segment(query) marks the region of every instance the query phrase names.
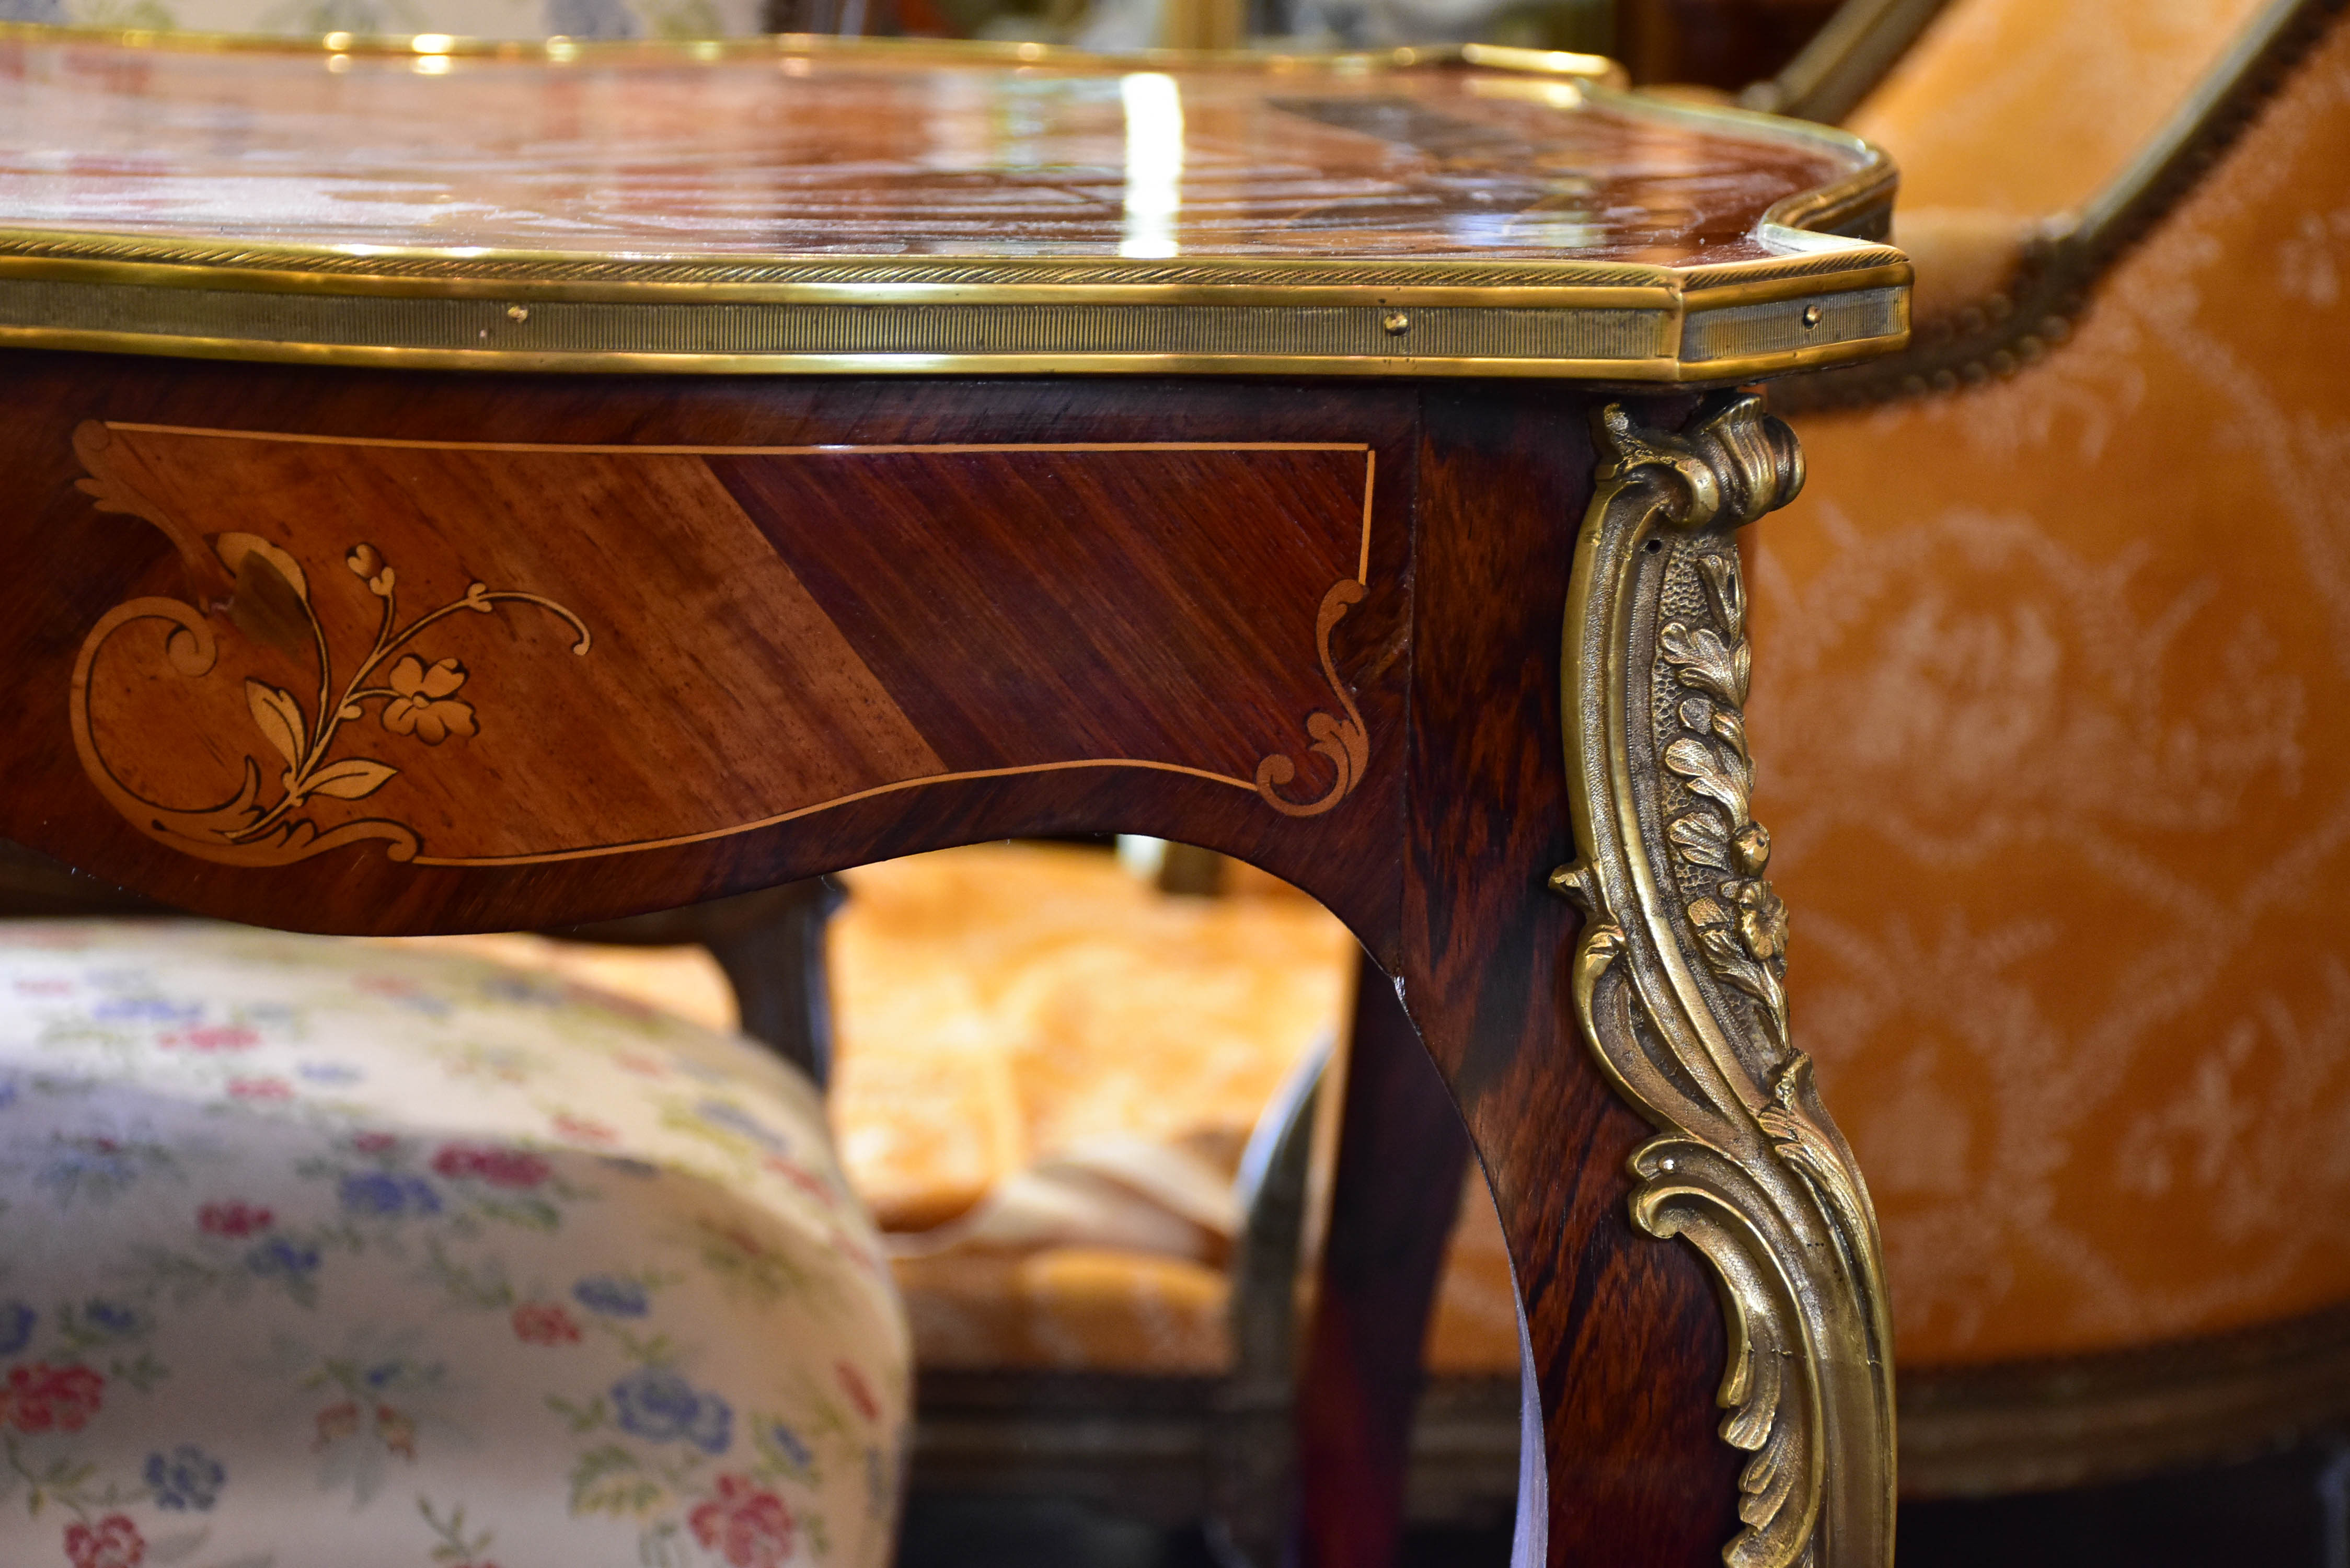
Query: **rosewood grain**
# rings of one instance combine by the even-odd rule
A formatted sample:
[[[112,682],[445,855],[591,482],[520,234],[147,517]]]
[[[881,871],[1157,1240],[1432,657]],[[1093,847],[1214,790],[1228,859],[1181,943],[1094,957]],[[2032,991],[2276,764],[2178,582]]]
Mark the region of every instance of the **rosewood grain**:
[[[681,904],[935,846],[1014,835],[1139,830],[1251,859],[1322,898],[1396,980],[1492,1179],[1523,1292],[1547,1485],[1547,1561],[1708,1564],[1732,1531],[1733,1456],[1711,1429],[1723,1339],[1710,1286],[1692,1254],[1632,1234],[1622,1160],[1642,1131],[1579,1046],[1562,988],[1576,917],[1544,883],[1570,855],[1556,702],[1560,618],[1576,526],[1591,490],[1590,394],[1530,385],[1405,386],[1244,381],[731,381],[476,378],[16,353],[0,359],[0,533],[15,567],[0,584],[2,833],[151,898],[255,923],[382,932],[544,927]],[[466,594],[471,581],[593,600],[595,649],[575,657],[567,622],[527,603],[462,618],[466,682],[424,702],[480,694],[476,730],[368,754],[469,781],[416,826],[427,844],[501,789],[531,805],[503,830],[544,832],[668,811],[682,825],[758,780],[850,765],[797,754],[832,733],[867,737],[858,767],[956,766],[1017,740],[1036,756],[1195,745],[1207,769],[1253,769],[1270,745],[1295,759],[1298,799],[1329,789],[1360,725],[1359,764],[1342,796],[1315,816],[1279,811],[1254,786],[1153,769],[1098,767],[953,779],[868,795],[772,826],[670,846],[537,864],[438,866],[393,859],[372,839],[275,866],[217,865],[160,843],[106,802],[76,755],[68,701],[78,653],[102,617],[142,595],[182,599],[220,644],[220,661],[322,711],[285,633],[302,618],[222,533],[371,545],[430,605]],[[143,447],[180,531],[97,507],[74,437],[89,425],[199,427],[377,443],[356,467],[280,470],[206,490],[205,464]],[[187,802],[221,788],[268,742],[240,683],[219,713],[162,705],[189,684],[158,636],[112,718],[114,739],[183,751]],[[1388,1438],[1418,1353],[1417,1331],[1365,1317],[1339,1358],[1356,1391],[1386,1389]],[[675,471],[652,448],[988,447],[890,456],[887,475],[722,454]],[[804,692],[743,651],[824,635],[819,618],[866,674]],[[369,577],[334,555],[302,566],[339,643],[368,632]],[[1001,448],[1173,442],[1202,451],[1057,466]],[[1395,1213],[1397,1255],[1426,1259],[1459,1189],[1448,1180],[1417,1220]],[[494,726],[556,725],[570,750],[550,760],[494,751]],[[578,464],[533,458],[525,483],[501,472],[483,445],[571,448]],[[726,589],[789,574],[806,601],[743,603]],[[705,596],[685,625],[647,585],[668,573]],[[285,444],[204,437],[267,467]],[[1392,1521],[1366,1517],[1344,1551],[1371,1553]],[[1365,591],[1326,621],[1327,589],[1359,579]],[[567,688],[599,662],[626,668],[609,685]],[[1363,566],[1363,472],[1376,472]]]
[[[1577,915],[1545,887],[1548,871],[1574,858],[1561,759],[1556,652],[1575,534],[1590,496],[1594,459],[1586,399],[1468,388],[1430,389],[1423,398],[1415,538],[1409,807],[1399,976],[1405,1005],[1454,1094],[1492,1186],[1520,1290],[1544,1444],[1550,1563],[1712,1564],[1733,1529],[1734,1459],[1713,1428],[1724,1342],[1712,1287],[1694,1252],[1638,1237],[1625,1215],[1625,1160],[1648,1129],[1604,1084],[1581,1047],[1567,986]],[[1660,402],[1649,417],[1669,426],[1679,406]]]
[[[1365,964],[1357,984],[1326,1238],[1297,1397],[1299,1501],[1297,1568],[1392,1568],[1400,1542],[1412,1427],[1420,1387],[1419,1361],[1471,1149],[1461,1118],[1386,975]]]

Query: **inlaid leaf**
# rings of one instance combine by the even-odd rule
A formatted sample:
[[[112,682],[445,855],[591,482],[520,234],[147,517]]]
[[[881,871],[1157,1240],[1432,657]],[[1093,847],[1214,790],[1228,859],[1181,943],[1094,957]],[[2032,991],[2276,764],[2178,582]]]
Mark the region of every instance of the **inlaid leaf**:
[[[305,793],[343,799],[359,799],[371,794],[398,774],[398,769],[371,760],[353,758],[331,763],[312,776]]]
[[[233,533],[221,535],[215,542],[216,552],[234,575],[234,586],[229,607],[230,620],[250,639],[285,653],[297,655],[308,651],[314,639],[314,625],[307,597],[307,581],[298,564],[285,551],[255,535]]]
[[[249,678],[245,683],[252,717],[270,743],[290,766],[298,766],[307,743],[307,727],[301,709],[288,692]]]
[[[231,572],[242,579],[248,570],[273,572],[296,597],[307,602],[307,579],[301,566],[290,554],[259,535],[239,532],[226,532],[214,538],[214,550]],[[248,558],[255,558],[249,568]]]

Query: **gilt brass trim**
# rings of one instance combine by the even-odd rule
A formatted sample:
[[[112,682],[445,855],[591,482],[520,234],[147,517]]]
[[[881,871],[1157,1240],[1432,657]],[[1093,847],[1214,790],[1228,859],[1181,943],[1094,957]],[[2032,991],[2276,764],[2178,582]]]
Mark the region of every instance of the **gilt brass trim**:
[[[0,344],[197,358],[431,369],[734,374],[1264,374],[1552,377],[1635,382],[1726,382],[1854,361],[1898,348],[1908,334],[1907,258],[1883,244],[1895,180],[1889,161],[1846,132],[1730,110],[1663,105],[1616,90],[1616,68],[1595,57],[1472,46],[1338,56],[1180,53],[1103,57],[1038,46],[783,37],[700,42],[498,44],[433,37],[432,51],[565,62],[652,55],[694,62],[813,52],[843,58],[1119,67],[1243,66],[1274,74],[1319,66],[1373,72],[1464,67],[1565,78],[1586,99],[1615,110],[1830,150],[1855,161],[1843,178],[1775,203],[1759,224],[1769,256],[1700,267],[1578,261],[1206,256],[1187,259],[765,256],[677,259],[524,250],[366,249],[0,227]],[[83,39],[145,49],[403,52],[416,41],[116,33],[7,24],[0,37]]]
[[[1551,877],[1586,914],[1572,968],[1575,1009],[1587,1047],[1617,1089],[1660,1130],[1631,1156],[1633,1220],[1652,1236],[1688,1238],[1718,1271],[1730,1359],[1720,1394],[1725,1440],[1752,1455],[1740,1474],[1740,1532],[1722,1552],[1732,1568],[1888,1568],[1892,1560],[1895,1465],[1891,1331],[1877,1223],[1858,1168],[1812,1086],[1809,1059],[1790,1044],[1783,986],[1784,910],[1765,876],[1770,836],[1749,814],[1752,766],[1743,725],[1750,654],[1735,530],[1794,496],[1804,471],[1793,434],[1747,394],[1711,397],[1679,434],[1638,429],[1620,404],[1599,413],[1600,481],[1577,539],[1565,620],[1561,692],[1573,832],[1581,858]]]
[[[2078,214],[2052,218],[2022,248],[2007,287],[1948,316],[1920,324],[1908,348],[1876,362],[1787,381],[1773,389],[1773,404],[1790,410],[1855,406],[1959,389],[2006,378],[2041,360],[2067,339],[2102,275],[2194,188],[2343,10],[2346,0],[2272,0],[2137,159]]]

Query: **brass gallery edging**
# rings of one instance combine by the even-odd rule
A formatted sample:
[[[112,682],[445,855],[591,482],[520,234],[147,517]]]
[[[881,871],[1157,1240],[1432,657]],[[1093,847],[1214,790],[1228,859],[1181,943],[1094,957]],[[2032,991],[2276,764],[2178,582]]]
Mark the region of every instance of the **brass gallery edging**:
[[[438,369],[711,373],[1252,373],[1549,376],[1653,381],[1723,379],[1720,359],[1736,358],[1731,374],[1754,375],[1864,358],[1907,339],[1907,267],[1881,264],[1861,272],[1724,286],[1691,296],[1639,285],[1614,304],[1552,305],[1486,289],[1509,304],[1409,304],[1410,290],[1389,290],[1365,303],[816,303],[552,300],[525,306],[486,296],[289,294],[0,275],[0,344],[210,358]],[[1753,349],[1731,356],[1700,347],[1732,312],[1749,320]]]
[[[1112,258],[743,256],[671,259],[580,253],[335,246],[0,227],[0,344],[169,356],[421,369],[745,374],[1249,374],[1555,377],[1628,382],[1720,382],[1848,363],[1906,342],[1908,262],[1882,243],[1896,176],[1882,153],[1832,128],[1638,98],[1612,88],[1620,72],[1595,57],[1471,46],[1326,57],[1154,53],[1123,59],[1031,46],[863,45],[788,37],[686,44],[506,46],[436,37],[429,51],[581,64],[650,57],[691,63],[813,53],[845,60],[988,62],[1075,68],[1241,67],[1275,74],[1338,62],[1348,71],[1461,68],[1565,77],[1596,107],[1831,151],[1853,165],[1825,186],[1783,198],[1757,224],[1765,256],[1697,267],[1555,259],[1207,256],[1170,261]],[[406,52],[408,39],[254,40],[0,26],[0,39],[65,38],[156,49]],[[1752,351],[1692,360],[1680,349],[1700,314],[1747,307],[1770,317]],[[1841,296],[1872,291],[1891,296],[1860,325]]]
[[[385,667],[425,628],[462,610],[490,615],[505,603],[530,604],[564,620],[577,636],[572,652],[585,656],[593,645],[589,627],[562,604],[538,594],[473,584],[464,596],[403,626],[397,621],[397,574],[371,544],[354,544],[345,563],[383,604],[377,639],[338,695],[333,688],[333,652],[310,603],[305,565],[272,541],[239,532],[217,535],[209,547],[239,589],[302,619],[319,668],[315,719],[292,692],[249,679],[247,702],[257,730],[285,762],[275,803],[265,803],[263,772],[247,754],[242,785],[228,800],[193,808],[165,806],[141,797],[119,777],[99,747],[89,705],[97,654],[122,626],[143,619],[169,623],[164,659],[181,677],[201,679],[217,665],[218,637],[203,610],[180,599],[147,597],[110,609],[84,639],[71,679],[68,721],[84,773],[118,813],[152,840],[204,860],[239,866],[283,866],[349,844],[380,840],[390,860],[439,867],[522,867],[689,846],[750,833],[879,796],[933,784],[1105,767],[1170,773],[1250,792],[1284,816],[1318,816],[1351,795],[1369,765],[1369,732],[1329,649],[1332,629],[1367,593],[1377,452],[1362,442],[1148,442],[960,443],[733,447],[456,441],[312,435],[142,423],[87,421],[76,431],[75,448],[88,476],[78,483],[100,510],[141,516],[184,551],[192,545],[167,513],[113,472],[107,453],[114,431],[398,449],[648,455],[847,457],[922,453],[1223,452],[1361,452],[1366,462],[1357,576],[1332,584],[1317,607],[1315,644],[1322,674],[1342,712],[1314,711],[1305,716],[1306,748],[1330,764],[1335,779],[1320,795],[1300,800],[1284,792],[1299,774],[1295,759],[1281,752],[1262,757],[1251,779],[1149,758],[1097,757],[943,773],[897,780],[745,822],[691,833],[515,855],[474,857],[431,856],[413,826],[388,818],[357,818],[325,828],[296,814],[312,796],[355,801],[374,794],[400,771],[373,759],[331,756],[340,725],[364,719],[368,702],[383,702],[377,718],[388,732],[432,745],[477,731],[474,708],[454,697],[473,674],[452,659],[430,663],[411,653]]]

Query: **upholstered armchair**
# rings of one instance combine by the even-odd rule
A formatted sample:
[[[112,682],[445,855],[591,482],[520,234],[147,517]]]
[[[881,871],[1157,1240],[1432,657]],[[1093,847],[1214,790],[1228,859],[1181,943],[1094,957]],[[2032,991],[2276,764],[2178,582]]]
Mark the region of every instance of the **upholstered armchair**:
[[[1798,1023],[1867,1171],[1885,1231],[1900,1357],[1902,1485],[1914,1496],[2054,1487],[2240,1455],[2350,1413],[2350,975],[2334,888],[2349,869],[2350,424],[2338,392],[2350,338],[2350,31],[2330,4],[2159,5],[1956,0],[1846,121],[1893,151],[1905,179],[1897,237],[1918,265],[1916,345],[1868,371],[1793,384],[1780,396],[1814,462],[1808,492],[1751,545],[1758,659],[1771,668],[1752,715],[1779,882],[1794,914]]]

